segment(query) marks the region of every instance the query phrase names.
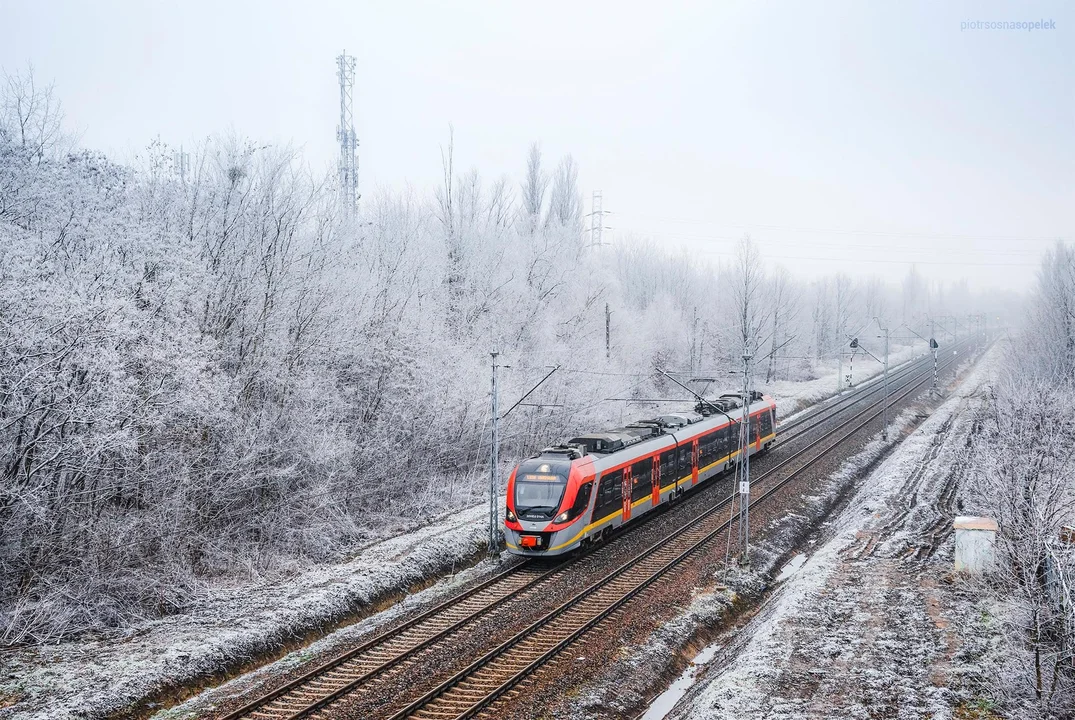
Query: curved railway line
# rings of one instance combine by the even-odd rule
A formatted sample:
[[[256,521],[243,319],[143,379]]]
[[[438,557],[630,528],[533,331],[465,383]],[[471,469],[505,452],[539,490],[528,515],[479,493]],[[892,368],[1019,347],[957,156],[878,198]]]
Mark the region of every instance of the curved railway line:
[[[510,697],[519,683],[579,637],[600,624],[734,524],[734,519],[720,519],[735,497],[726,497],[583,589],[434,688],[390,716],[392,720],[408,718],[471,718],[499,699]],[[590,550],[551,568],[534,561],[521,561],[469,589],[365,641],[337,657],[219,717],[223,720],[297,720],[309,717],[330,717],[329,707],[357,693],[392,670],[417,661],[422,652],[441,643],[450,643],[453,635],[507,603],[536,591],[590,554]],[[879,379],[794,417],[780,430],[799,428],[795,433],[780,440],[781,445],[829,424],[868,399],[869,403],[751,481],[759,493],[752,503],[763,502],[882,414],[883,386]],[[889,373],[889,405],[894,405],[933,379],[932,357],[911,360]],[[816,446],[847,430],[814,455]],[[943,368],[955,362],[956,356],[947,356]]]

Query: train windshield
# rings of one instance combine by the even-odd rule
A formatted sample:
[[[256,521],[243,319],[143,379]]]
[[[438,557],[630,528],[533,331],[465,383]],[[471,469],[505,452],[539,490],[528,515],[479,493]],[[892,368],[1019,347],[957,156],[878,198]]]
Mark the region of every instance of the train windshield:
[[[519,466],[515,480],[515,494],[514,501],[516,514],[520,517],[535,518],[551,518],[556,512],[562,500],[567,483],[571,463],[538,459],[524,462]]]

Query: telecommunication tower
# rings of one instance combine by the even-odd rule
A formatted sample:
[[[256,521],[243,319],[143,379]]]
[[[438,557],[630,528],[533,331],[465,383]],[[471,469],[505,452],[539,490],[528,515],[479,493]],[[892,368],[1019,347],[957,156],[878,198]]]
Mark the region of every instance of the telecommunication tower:
[[[358,192],[358,141],[354,126],[353,109],[353,91],[355,75],[356,60],[354,56],[348,56],[345,51],[335,59],[337,63],[337,73],[340,89],[340,120],[337,129],[337,139],[339,143],[339,152],[338,169],[341,203],[346,213],[353,216],[360,196]]]

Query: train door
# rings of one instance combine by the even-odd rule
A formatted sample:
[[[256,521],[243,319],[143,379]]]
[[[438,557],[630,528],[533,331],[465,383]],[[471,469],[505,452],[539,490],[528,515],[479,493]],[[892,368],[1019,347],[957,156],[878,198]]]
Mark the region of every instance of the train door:
[[[664,456],[659,454],[653,458],[653,465],[651,474],[652,486],[652,506],[656,507],[660,502],[661,474],[661,468],[662,464],[661,460]]]
[[[693,439],[692,444],[691,460],[692,466],[692,486],[697,484],[698,480],[699,456],[699,443],[698,439]]]
[[[622,519],[625,524],[631,518],[632,492],[632,488],[631,467],[629,466],[624,468],[623,472],[622,489]]]

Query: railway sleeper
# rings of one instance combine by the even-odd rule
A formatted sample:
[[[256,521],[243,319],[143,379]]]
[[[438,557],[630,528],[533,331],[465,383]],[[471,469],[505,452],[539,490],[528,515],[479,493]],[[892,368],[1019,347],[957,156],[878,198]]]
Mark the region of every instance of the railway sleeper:
[[[482,694],[483,689],[494,690],[499,688],[503,680],[514,675],[530,664],[527,657],[536,659],[574,633],[583,624],[579,617],[585,615],[586,623],[616,600],[635,590],[644,578],[661,569],[673,558],[707,534],[704,528],[700,527],[680,538],[679,542],[648,558],[633,569],[631,576],[617,579],[598,591],[600,596],[587,600],[563,616],[561,623],[569,626],[518,649],[515,660],[481,670],[463,684],[458,685],[448,693],[460,699],[441,698],[432,702],[434,706],[443,703],[454,705],[466,703],[468,708],[473,706],[474,698],[483,699],[488,693]],[[488,604],[511,594],[513,583],[506,583],[501,587],[488,589],[468,599],[445,614],[413,628],[398,637],[388,641],[380,650],[369,655],[374,662],[388,663],[399,656],[386,657],[385,650],[406,643],[409,650],[445,628],[483,611]],[[447,717],[446,712],[438,708],[428,707],[415,712],[413,717]],[[519,583],[517,587],[526,587],[528,581]],[[517,692],[513,691],[505,697],[515,696]],[[934,536],[931,544],[937,544]],[[924,548],[915,548],[919,553]],[[256,712],[255,717],[263,715]]]

